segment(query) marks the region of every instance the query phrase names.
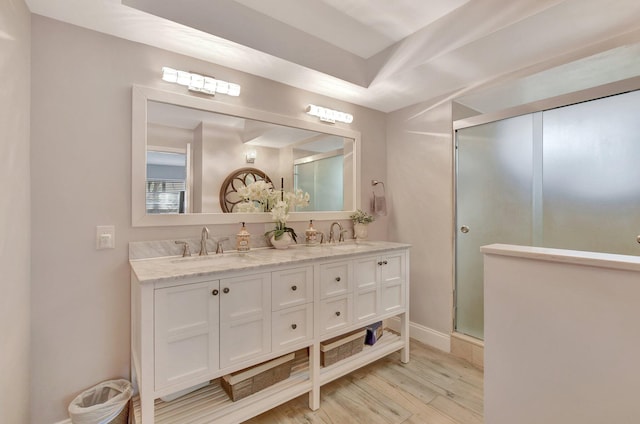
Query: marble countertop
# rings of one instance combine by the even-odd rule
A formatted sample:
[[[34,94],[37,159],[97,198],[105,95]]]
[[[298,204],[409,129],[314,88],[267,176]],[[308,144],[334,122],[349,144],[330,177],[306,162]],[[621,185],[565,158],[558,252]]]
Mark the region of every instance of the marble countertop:
[[[326,244],[310,247],[303,245],[293,245],[287,249],[261,248],[253,249],[243,254],[233,251],[217,254],[210,254],[206,256],[194,256],[188,257],[172,256],[144,259],[131,259],[130,264],[132,269],[140,283],[151,283],[175,280],[187,277],[206,277],[232,271],[243,270],[258,271],[263,268],[281,265],[300,264],[320,259],[336,259],[357,254],[366,254],[389,250],[409,248],[408,244],[383,241],[363,241],[331,244]]]

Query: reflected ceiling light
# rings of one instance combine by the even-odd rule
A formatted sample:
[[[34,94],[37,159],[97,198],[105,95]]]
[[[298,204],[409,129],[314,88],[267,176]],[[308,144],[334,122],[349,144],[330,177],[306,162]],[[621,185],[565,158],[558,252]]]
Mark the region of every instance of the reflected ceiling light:
[[[310,115],[318,117],[321,121],[330,123],[341,122],[349,124],[353,122],[353,117],[351,114],[318,106],[310,104],[306,107],[306,112]]]
[[[246,152],[246,163],[254,163],[257,156],[257,153],[255,149],[251,149]]]
[[[215,96],[216,93],[225,94],[232,96],[239,96],[241,88],[240,85],[189,72],[177,70],[167,67],[162,67],[162,80],[173,83],[186,86],[189,90]]]

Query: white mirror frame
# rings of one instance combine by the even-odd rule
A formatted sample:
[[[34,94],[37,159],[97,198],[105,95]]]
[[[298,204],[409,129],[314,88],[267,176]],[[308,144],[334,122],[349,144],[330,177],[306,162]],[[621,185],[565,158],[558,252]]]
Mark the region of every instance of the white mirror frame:
[[[357,131],[311,122],[237,105],[225,104],[214,100],[141,86],[133,85],[132,90],[132,227],[226,224],[242,222],[253,223],[272,222],[271,213],[204,213],[182,214],[161,214],[155,215],[146,213],[146,197],[145,188],[146,176],[147,124],[147,105],[149,100],[230,115],[340,136],[354,140],[354,162],[351,193],[354,193],[352,210],[342,211],[292,212],[289,221],[294,222],[313,220],[333,220],[348,219],[355,210],[360,208],[360,155],[361,134]],[[211,188],[216,193],[220,188]]]

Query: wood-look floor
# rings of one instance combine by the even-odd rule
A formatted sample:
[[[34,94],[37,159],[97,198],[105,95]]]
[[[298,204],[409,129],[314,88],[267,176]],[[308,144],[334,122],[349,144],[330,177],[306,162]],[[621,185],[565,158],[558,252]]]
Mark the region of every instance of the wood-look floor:
[[[295,424],[299,423],[338,424],[364,423],[371,424],[483,424],[483,372],[467,362],[412,340],[409,364],[402,364],[399,359],[399,353],[395,353],[326,385],[321,389],[321,408],[312,412],[308,407],[308,395],[302,396],[249,420],[244,424]]]

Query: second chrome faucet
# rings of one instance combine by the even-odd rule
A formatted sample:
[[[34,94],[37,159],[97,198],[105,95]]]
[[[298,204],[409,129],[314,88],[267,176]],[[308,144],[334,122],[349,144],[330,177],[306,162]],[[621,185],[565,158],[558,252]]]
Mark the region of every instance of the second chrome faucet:
[[[209,230],[206,226],[202,228],[200,245],[201,247],[199,255],[204,256],[208,254],[206,243],[208,238],[209,238]]]
[[[334,226],[337,225],[339,230],[338,241],[339,242],[344,242],[344,233],[348,230],[344,230],[342,226],[339,222],[333,222],[330,227],[329,238],[328,242],[333,244],[336,240],[335,239],[334,230]]]

